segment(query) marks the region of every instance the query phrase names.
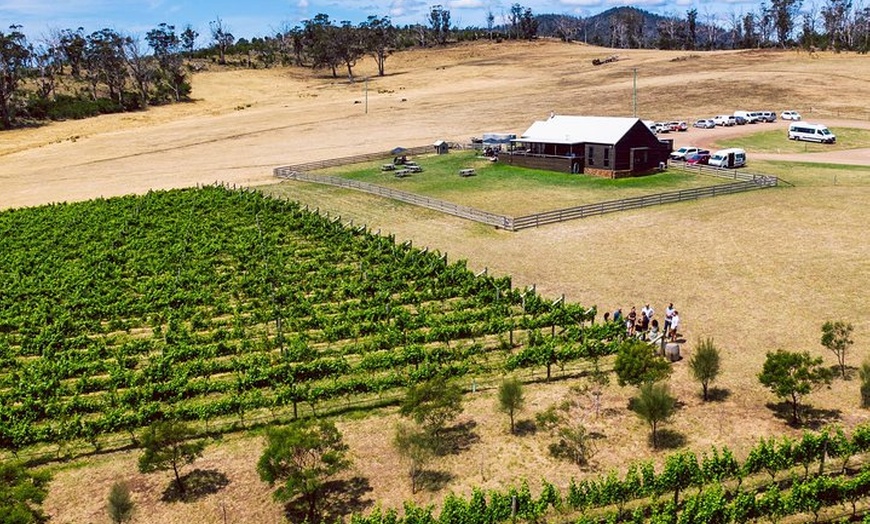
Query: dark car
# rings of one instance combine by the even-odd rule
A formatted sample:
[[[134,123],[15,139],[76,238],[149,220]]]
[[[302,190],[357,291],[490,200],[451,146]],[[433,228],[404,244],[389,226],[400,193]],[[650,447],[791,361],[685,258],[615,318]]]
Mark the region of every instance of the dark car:
[[[707,165],[712,153],[708,150],[701,150],[697,152],[687,155],[685,159],[685,163],[691,165],[698,164]]]
[[[735,116],[735,121],[737,125],[743,125],[747,124],[747,119],[741,116]]]

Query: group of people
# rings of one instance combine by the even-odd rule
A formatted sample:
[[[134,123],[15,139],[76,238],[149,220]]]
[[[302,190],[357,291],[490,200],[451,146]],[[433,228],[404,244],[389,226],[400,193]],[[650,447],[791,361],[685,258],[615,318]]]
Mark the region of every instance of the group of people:
[[[673,341],[677,339],[680,322],[679,312],[675,309],[673,303],[670,303],[664,312],[664,325],[661,329],[658,320],[654,317],[654,310],[649,304],[645,304],[639,314],[633,305],[628,313],[624,314],[621,308],[617,308],[612,314],[605,312],[604,321],[620,322],[624,324],[628,335],[643,340],[653,341],[662,336],[668,340]]]

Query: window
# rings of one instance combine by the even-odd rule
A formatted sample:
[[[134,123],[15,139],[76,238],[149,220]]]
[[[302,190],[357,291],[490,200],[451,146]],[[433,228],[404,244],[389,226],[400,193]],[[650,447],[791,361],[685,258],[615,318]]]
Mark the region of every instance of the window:
[[[588,147],[587,158],[587,165],[591,165],[590,166],[594,165],[594,148],[591,146]]]
[[[604,148],[604,152],[603,165],[605,167],[609,167],[609,156],[610,148]]]

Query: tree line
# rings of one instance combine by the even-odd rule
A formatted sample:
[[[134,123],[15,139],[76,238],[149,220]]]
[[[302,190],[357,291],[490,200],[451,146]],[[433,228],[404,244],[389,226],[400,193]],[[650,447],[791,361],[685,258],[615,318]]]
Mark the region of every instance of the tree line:
[[[144,39],[106,28],[87,34],[83,28],[58,30],[35,44],[27,40],[19,25],[12,25],[7,32],[0,32],[0,127],[8,129],[26,120],[80,118],[103,113],[144,109],[149,106],[187,100],[190,92],[189,73],[184,63],[183,52],[191,53],[198,34],[189,26],[179,33],[174,26],[163,23],[146,33]]]
[[[619,48],[632,48],[702,50],[774,48],[799,48],[810,50],[855,51],[865,53],[870,49],[870,8],[849,0],[825,0],[823,4],[811,3],[805,6],[803,0],[773,0],[759,4],[755,10],[740,14],[732,13],[723,18],[711,12],[700,13],[693,7],[682,16],[675,14],[658,16],[633,7],[621,7],[587,18],[564,15],[541,15],[537,17],[539,21],[539,34],[560,38],[564,41],[581,41],[593,44]]]
[[[108,28],[88,33],[83,28],[56,30],[38,42],[30,42],[18,24],[0,33],[0,127],[9,129],[25,122],[86,117],[104,113],[145,109],[149,106],[189,100],[190,89],[189,74],[196,69],[192,59],[211,59],[219,65],[229,65],[228,57],[237,57],[236,65],[251,67],[296,66],[328,70],[336,78],[343,69],[351,82],[355,79],[354,68],[360,59],[369,55],[376,61],[379,76],[385,75],[386,60],[394,51],[417,46],[428,47],[463,40],[497,36],[493,27],[494,15],[489,12],[489,31],[474,28],[461,30],[452,24],[450,10],[440,5],[430,7],[426,23],[398,26],[387,16],[370,16],[357,26],[347,21],[336,22],[323,12],[295,27],[285,27],[270,36],[248,40],[235,38],[230,27],[219,17],[209,23],[209,40],[206,46],[196,48],[198,33],[188,24],[182,30],[164,22],[147,32],[144,38]],[[514,4],[504,38],[534,38],[537,24],[530,9]]]
[[[107,27],[88,34],[83,28],[56,30],[38,42],[30,42],[17,24],[0,34],[0,125],[4,130],[28,121],[87,117],[102,113],[145,109],[149,106],[188,100],[190,88],[191,59],[209,59],[226,66],[228,55],[238,58],[235,64],[247,67],[293,66],[327,70],[336,78],[342,70],[352,82],[357,61],[369,55],[376,61],[379,76],[385,75],[387,58],[395,51],[415,47],[429,47],[470,40],[534,39],[539,36],[555,36],[566,42],[579,41],[619,48],[648,48],[698,50],[802,47],[807,50],[870,51],[870,8],[847,0],[827,0],[818,8],[814,2],[805,8],[803,0],[771,0],[744,14],[731,14],[725,21],[708,12],[702,17],[694,7],[684,15],[657,16],[632,7],[621,7],[587,18],[564,15],[537,15],[519,3],[512,4],[499,26],[490,8],[486,13],[486,26],[459,28],[453,24],[450,10],[441,5],[430,6],[425,23],[397,26],[386,16],[370,16],[357,26],[348,21],[337,22],[322,12],[294,27],[286,26],[266,37],[236,39],[229,27],[219,17],[209,23],[208,45],[197,48],[198,33],[188,24],[182,30],[163,22],[140,38]]]

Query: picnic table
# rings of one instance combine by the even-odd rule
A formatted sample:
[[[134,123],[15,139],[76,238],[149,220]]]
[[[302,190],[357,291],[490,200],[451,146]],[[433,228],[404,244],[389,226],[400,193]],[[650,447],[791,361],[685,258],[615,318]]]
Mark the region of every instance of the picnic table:
[[[384,164],[381,166],[381,170],[384,171],[392,171],[396,169],[396,167],[394,164],[390,163],[391,164]]]
[[[413,165],[406,165],[407,170],[414,173],[419,173],[423,172],[423,168],[420,166],[415,164]]]
[[[396,170],[394,174],[396,178],[400,178],[409,176],[411,172],[409,169],[399,169],[401,170]]]
[[[466,168],[468,169],[460,169],[459,171],[459,175],[463,177],[467,177],[476,175],[476,173],[475,169],[471,168]]]

